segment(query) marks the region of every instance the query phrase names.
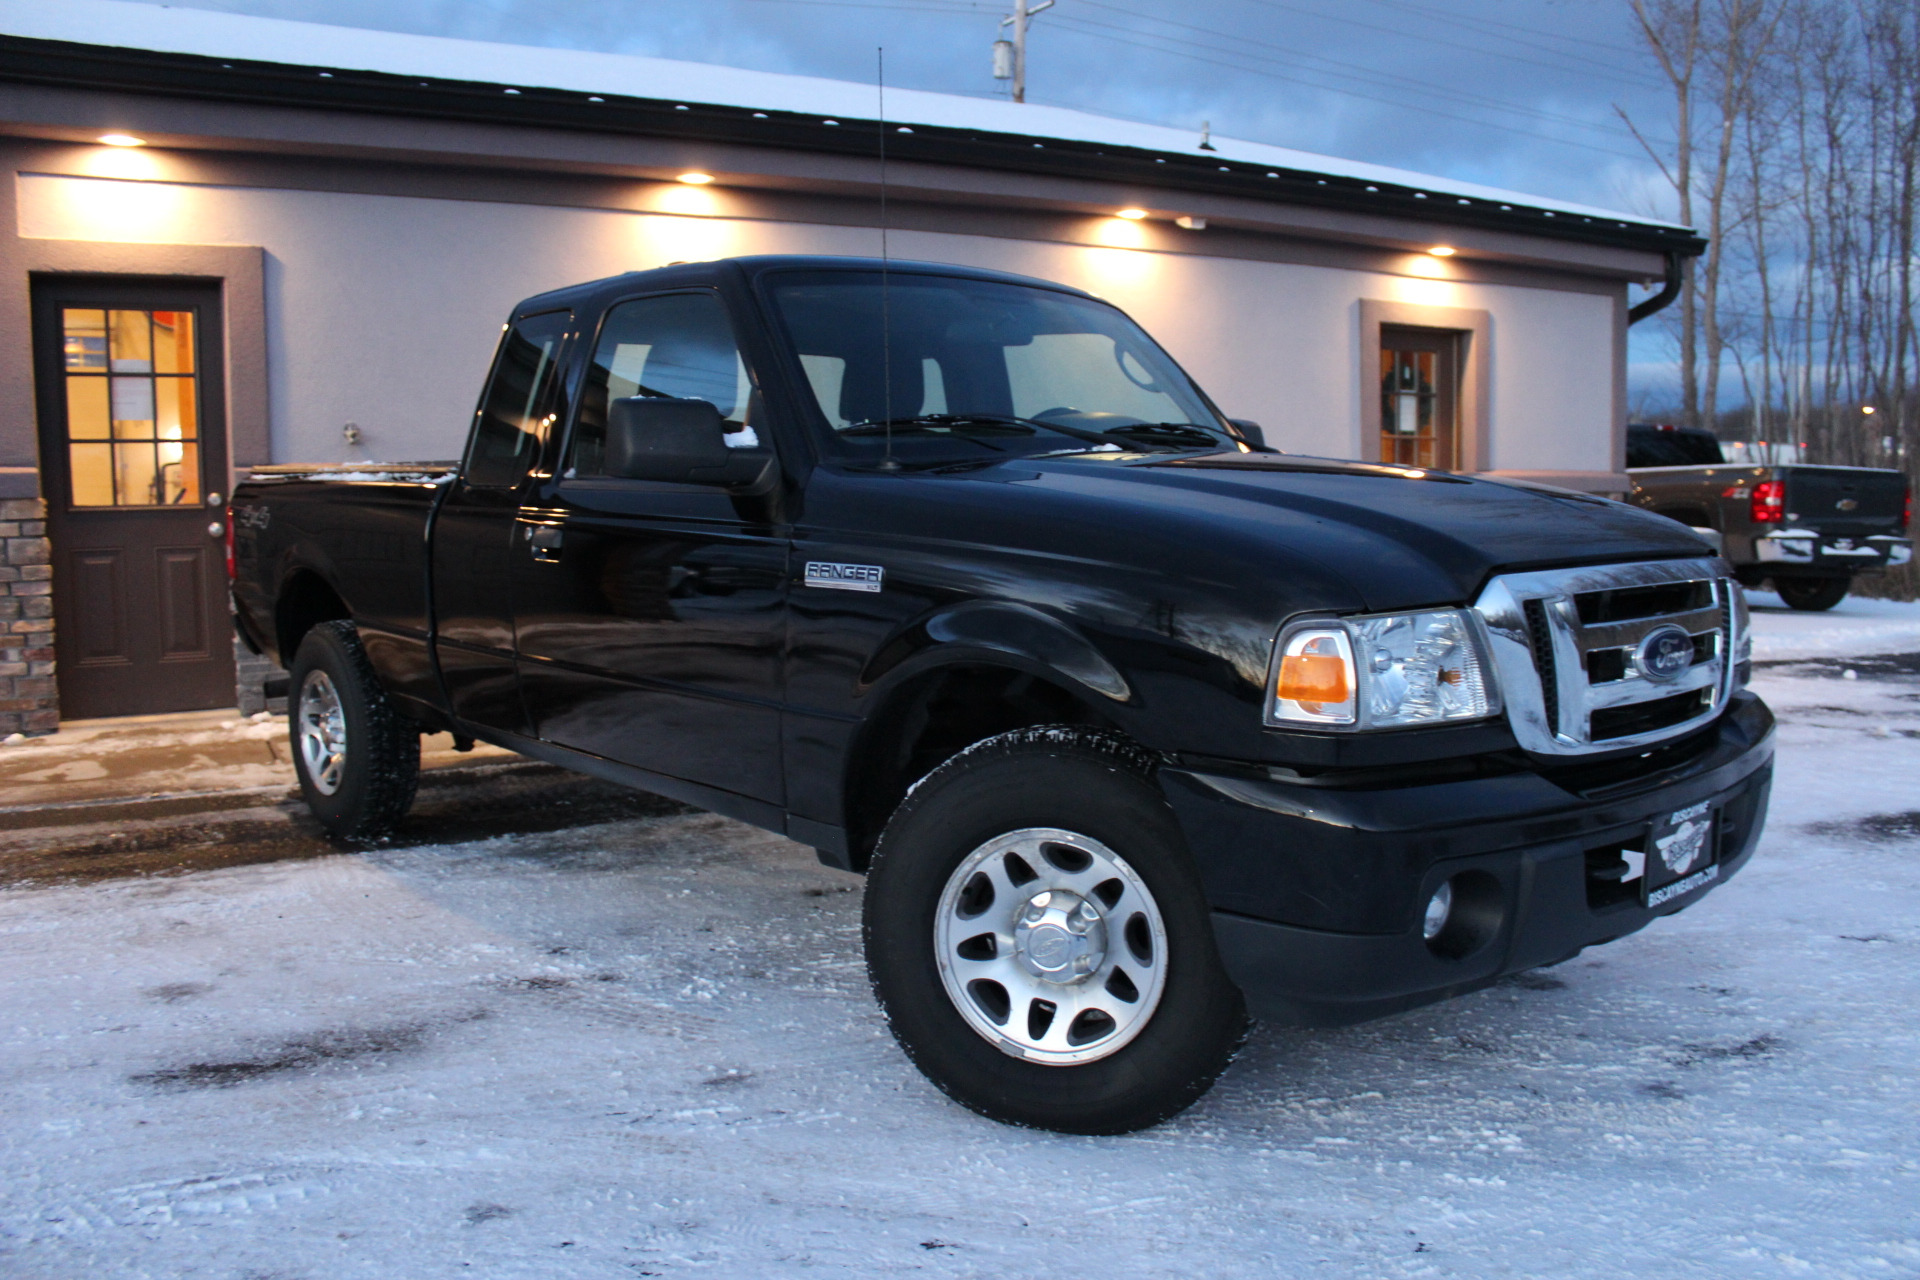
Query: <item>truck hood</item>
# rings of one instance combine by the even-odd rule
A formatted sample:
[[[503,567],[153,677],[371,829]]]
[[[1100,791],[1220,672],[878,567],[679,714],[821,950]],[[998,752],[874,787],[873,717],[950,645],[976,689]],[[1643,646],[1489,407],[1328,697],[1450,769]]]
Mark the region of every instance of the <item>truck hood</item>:
[[[1544,486],[1415,469],[1290,455],[1234,453],[1149,460],[1091,455],[1010,462],[1007,467],[1037,470],[1032,485],[1064,501],[1112,505],[1115,526],[1148,535],[1159,524],[1190,550],[1196,536],[1208,540],[1225,563],[1253,556],[1268,565],[1289,565],[1310,578],[1339,580],[1371,611],[1468,601],[1495,572],[1625,560],[1701,556],[1704,543],[1674,521],[1610,500]],[[1216,575],[1190,562],[1194,576]]]

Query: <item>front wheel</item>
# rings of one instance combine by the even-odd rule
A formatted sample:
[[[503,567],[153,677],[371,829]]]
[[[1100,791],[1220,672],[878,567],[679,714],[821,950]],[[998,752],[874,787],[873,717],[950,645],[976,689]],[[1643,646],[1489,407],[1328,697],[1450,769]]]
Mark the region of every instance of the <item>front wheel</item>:
[[[342,839],[367,839],[389,834],[410,807],[415,793],[419,763],[419,730],[395,709],[380,684],[350,622],[332,621],[317,624],[302,639],[289,673],[289,722],[295,768],[306,805],[330,835]]]
[[[1774,587],[1784,602],[1793,609],[1803,611],[1827,611],[1845,599],[1849,589],[1849,579],[1842,577],[1829,578],[1819,577],[1775,577]]]
[[[1151,761],[1121,739],[1057,725],[1009,733],[969,748],[923,780],[889,823],[869,870],[864,923],[869,975],[896,1038],[916,1065],[954,1100],[996,1120],[1071,1133],[1114,1134],[1152,1126],[1184,1110],[1206,1092],[1234,1054],[1247,1029],[1244,1002],[1216,958],[1208,908],[1172,813],[1150,779]]]

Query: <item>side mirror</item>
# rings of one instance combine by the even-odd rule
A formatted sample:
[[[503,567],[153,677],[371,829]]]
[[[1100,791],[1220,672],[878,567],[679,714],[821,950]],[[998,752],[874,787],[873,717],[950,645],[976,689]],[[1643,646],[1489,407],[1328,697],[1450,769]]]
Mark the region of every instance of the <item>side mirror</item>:
[[[1229,422],[1239,433],[1246,442],[1260,449],[1267,448],[1263,430],[1259,423],[1251,420],[1229,418]]]
[[[631,397],[610,401],[604,459],[605,474],[624,478],[722,486],[740,493],[764,492],[771,485],[776,469],[771,451],[763,447],[731,448],[723,441],[728,427],[715,405],[706,400],[657,397]]]

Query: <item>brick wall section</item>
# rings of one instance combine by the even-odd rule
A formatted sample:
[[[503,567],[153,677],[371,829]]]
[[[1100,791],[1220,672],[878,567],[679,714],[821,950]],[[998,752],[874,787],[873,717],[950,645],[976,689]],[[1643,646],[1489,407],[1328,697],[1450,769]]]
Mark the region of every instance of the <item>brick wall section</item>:
[[[285,711],[287,699],[283,696],[269,699],[265,696],[264,685],[269,678],[283,677],[287,674],[266,657],[251,652],[235,637],[236,704],[243,715],[252,715],[264,710],[280,713]]]
[[[51,553],[42,501],[35,499],[0,500],[0,593],[0,737],[19,732],[33,736],[57,731],[59,719],[55,674]]]

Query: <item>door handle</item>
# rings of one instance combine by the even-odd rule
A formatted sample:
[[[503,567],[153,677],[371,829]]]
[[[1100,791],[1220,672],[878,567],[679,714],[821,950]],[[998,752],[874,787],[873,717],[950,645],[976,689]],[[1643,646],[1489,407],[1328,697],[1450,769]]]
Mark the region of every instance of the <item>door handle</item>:
[[[553,525],[532,526],[528,531],[527,538],[534,559],[547,562],[559,561],[563,538],[563,528]]]

